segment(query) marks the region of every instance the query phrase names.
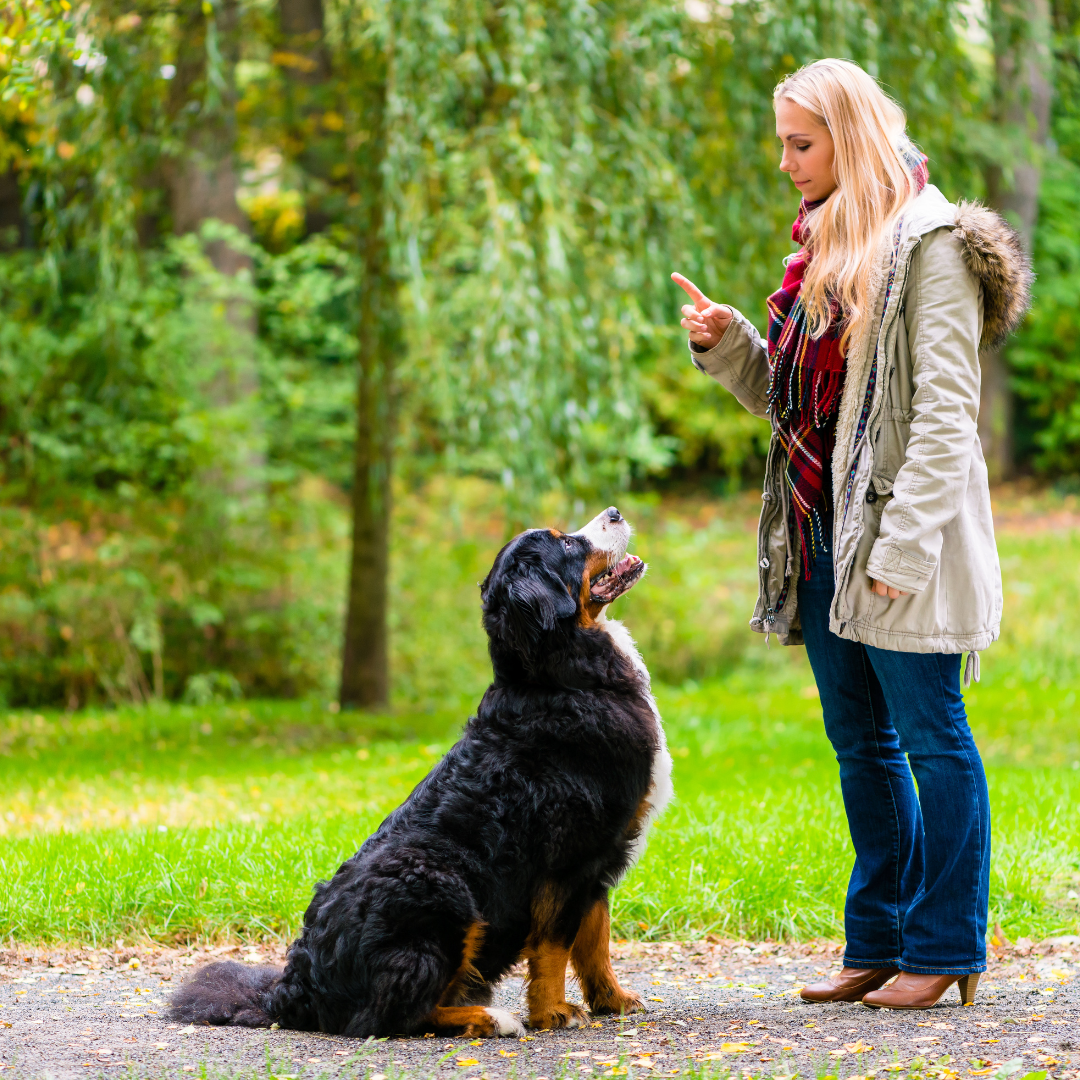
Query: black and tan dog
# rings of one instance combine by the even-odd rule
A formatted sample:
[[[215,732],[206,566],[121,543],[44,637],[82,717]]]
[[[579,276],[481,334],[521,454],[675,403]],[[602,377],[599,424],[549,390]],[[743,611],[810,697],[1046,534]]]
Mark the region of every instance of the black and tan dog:
[[[361,1037],[433,1031],[481,1036],[521,1034],[523,1026],[512,1013],[491,1006],[493,985],[521,958],[528,963],[528,1022],[536,1028],[579,1027],[587,1014],[564,998],[568,961],[594,1014],[642,1010],[640,998],[619,986],[609,959],[608,893],[641,852],[648,826],[670,797],[670,760],[644,666],[626,629],[604,617],[604,608],[641,578],[646,566],[626,550],[631,530],[616,508],[609,508],[573,536],[554,530],[528,530],[503,547],[482,587],[483,618],[495,677],[458,743],[330,881],[319,883],[284,970],[221,962],[202,969],[172,997],[173,1018],[189,1022],[315,1030]]]

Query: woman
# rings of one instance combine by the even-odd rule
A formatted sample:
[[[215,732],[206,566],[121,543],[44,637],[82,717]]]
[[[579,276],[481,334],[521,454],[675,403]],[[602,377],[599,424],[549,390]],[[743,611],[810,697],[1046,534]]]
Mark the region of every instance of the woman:
[[[781,289],[770,297],[767,341],[741,313],[708,299],[688,279],[672,275],[694,302],[682,308],[695,366],[726,386],[748,410],[773,424],[759,533],[759,599],[751,627],[790,645],[804,642],[820,693],[826,730],[838,760],[855,859],[845,906],[846,951],[840,975],[801,991],[809,1001],[860,1001],[874,1007],[921,1009],[933,1006],[954,982],[969,1003],[985,965],[990,845],[989,805],[984,770],[966,720],[960,684],[961,655],[970,653],[963,681],[978,677],[978,653],[998,637],[1002,595],[985,464],[976,429],[980,392],[979,349],[999,342],[1016,326],[1026,309],[1030,272],[1017,236],[996,214],[973,204],[952,205],[928,181],[926,160],[906,138],[904,113],[857,64],[831,59],[813,63],[781,82],[773,95],[781,164],[803,196],[792,234],[802,249],[788,260]]]

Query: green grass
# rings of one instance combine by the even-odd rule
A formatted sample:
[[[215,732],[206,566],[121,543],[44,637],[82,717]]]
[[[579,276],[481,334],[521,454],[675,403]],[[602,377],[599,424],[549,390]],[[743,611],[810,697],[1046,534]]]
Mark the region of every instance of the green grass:
[[[488,680],[476,589],[503,537],[485,492],[466,486],[403,499],[395,573],[396,708],[384,716],[338,715],[323,701],[237,703],[59,714],[12,713],[0,721],[0,934],[27,941],[77,939],[98,943],[145,934],[162,941],[228,935],[289,937],[318,878],[328,876],[406,795],[453,739]],[[620,607],[658,681],[658,697],[675,758],[677,800],[652,832],[646,857],[613,897],[615,932],[625,935],[840,936],[843,895],[852,857],[832,759],[803,649],[766,648],[745,626],[753,601],[753,499],[662,504],[643,499],[623,503],[651,572]],[[1080,531],[1033,529],[1021,521],[1000,535],[1007,601],[1004,638],[983,656],[984,681],[967,696],[973,727],[988,764],[994,820],[992,915],[1012,938],[1080,929],[1080,725],[1076,723],[1080,638]],[[1046,497],[1026,515],[1046,510]]]
[[[291,935],[317,878],[331,874],[425,773],[447,745],[459,717],[434,713],[415,719],[417,739],[387,739],[376,723],[334,715],[314,704],[248,703],[242,706],[182,707],[8,721],[0,777],[4,834],[0,842],[0,918],[6,933],[19,939],[108,941],[145,934],[159,941],[234,934],[255,937]],[[841,907],[851,856],[829,748],[822,734],[818,702],[794,682],[761,691],[745,676],[676,689],[660,687],[658,696],[675,756],[677,801],[653,831],[646,857],[615,895],[614,917],[617,934],[652,937],[710,932],[741,936],[839,936]],[[1080,887],[1080,773],[1060,752],[1077,739],[1071,719],[1045,719],[1057,695],[1036,685],[1024,687],[1023,714],[1040,735],[1031,742],[1023,723],[1011,731],[1001,718],[1020,701],[1018,688],[981,688],[972,703],[973,721],[988,760],[996,840],[991,913],[1012,937],[1074,931],[1080,920],[1069,891]]]

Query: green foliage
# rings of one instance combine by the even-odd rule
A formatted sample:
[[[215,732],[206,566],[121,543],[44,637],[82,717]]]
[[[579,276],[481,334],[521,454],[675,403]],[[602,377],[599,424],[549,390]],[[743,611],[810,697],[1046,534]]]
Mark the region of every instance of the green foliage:
[[[847,55],[866,65],[907,108],[913,137],[930,153],[932,177],[952,196],[975,194],[986,155],[987,66],[966,26],[968,8],[950,0],[826,2],[670,3],[666,0],[325,2],[326,36],[316,45],[286,39],[269,2],[57,5],[8,7],[4,23],[14,44],[0,52],[0,473],[5,551],[0,693],[21,704],[215,693],[232,677],[245,693],[301,693],[333,683],[347,535],[338,501],[352,482],[365,194],[372,150],[364,123],[372,50],[387,60],[387,235],[402,332],[397,368],[398,472],[403,490],[424,490],[436,473],[477,476],[502,488],[500,515],[481,497],[496,540],[539,513],[567,519],[624,491],[689,481],[728,491],[758,475],[769,429],[689,364],[675,321],[680,297],[667,275],[679,268],[759,322],[787,252],[797,197],[776,167],[770,92],[782,75],[821,55]],[[1076,294],[1076,18],[1058,5],[1059,89],[1037,252],[1038,304],[1013,353],[1025,435],[1041,470],[1077,471]],[[418,703],[477,686],[484,660],[470,603],[489,552],[470,538],[448,555],[459,569],[446,576],[423,554],[433,516],[409,502],[396,555],[428,574],[429,601],[393,610],[398,699]],[[715,675],[741,653],[741,619],[723,599],[750,588],[740,575],[707,584],[692,556],[736,542],[714,521],[671,527],[659,558],[673,558],[686,604],[675,619],[657,608],[641,630],[659,671],[671,679]],[[236,198],[251,220],[250,237],[212,224],[177,240],[177,176],[212,148],[231,161]],[[462,649],[426,657],[426,638],[446,618],[472,626]]]
[[[1056,87],[1051,124],[1054,146],[1047,159],[1040,191],[1038,223],[1033,254],[1037,274],[1032,311],[1008,353],[1020,406],[1017,436],[1019,454],[1046,475],[1080,474],[1080,317],[1075,300],[1080,286],[1080,51],[1080,13],[1069,4],[1056,5]]]
[[[1080,473],[1080,323],[1075,299],[1080,292],[1080,164],[1061,157],[1050,160],[1042,182],[1035,254],[1039,273],[1032,310],[1022,331],[1008,351],[1014,374],[1013,384],[1021,401],[1020,452],[1032,451],[1036,468],[1050,474]]]

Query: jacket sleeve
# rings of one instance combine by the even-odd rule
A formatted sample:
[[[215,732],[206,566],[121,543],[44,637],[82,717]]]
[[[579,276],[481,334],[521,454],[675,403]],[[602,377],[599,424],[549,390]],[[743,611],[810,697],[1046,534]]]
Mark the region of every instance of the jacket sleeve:
[[[967,490],[977,429],[980,388],[979,342],[981,307],[980,285],[963,262],[960,245],[949,228],[940,228],[924,236],[912,265],[916,307],[911,342],[913,387],[911,428],[904,461],[895,478],[892,499],[884,506],[879,533],[866,565],[870,577],[913,594],[925,590],[939,564],[943,527],[959,513]]]
[[[769,374],[767,347],[756,328],[737,309],[732,309],[734,317],[719,343],[708,351],[698,351],[690,344],[691,359],[694,365],[729,390],[748,411],[761,418],[767,418]]]

